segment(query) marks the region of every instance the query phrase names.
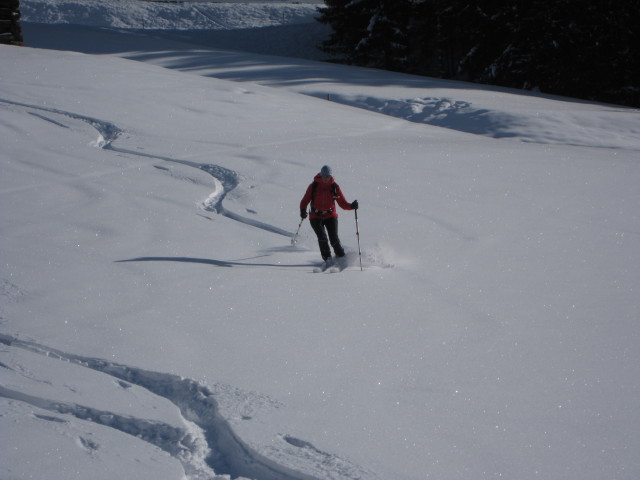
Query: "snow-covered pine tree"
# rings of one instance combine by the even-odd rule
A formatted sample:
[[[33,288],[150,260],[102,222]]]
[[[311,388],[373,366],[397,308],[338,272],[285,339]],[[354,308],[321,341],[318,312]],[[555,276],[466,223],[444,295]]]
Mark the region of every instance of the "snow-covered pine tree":
[[[408,59],[408,26],[413,4],[413,0],[325,0],[325,6],[318,9],[320,13],[319,21],[331,26],[333,32],[328,40],[323,43],[322,49],[334,56],[336,61],[380,68],[400,70],[404,68]]]
[[[410,42],[408,31],[413,5],[412,0],[379,0],[368,2],[366,14],[368,18],[368,24],[355,48],[354,57],[357,63],[371,67],[402,71],[407,69]]]
[[[319,16],[318,21],[331,27],[332,31],[330,37],[321,44],[320,48],[333,56],[335,61],[345,63],[354,63],[355,58],[354,53],[357,45],[361,39],[365,31],[368,24],[368,18],[366,14],[366,3],[372,0],[325,0],[325,7],[318,7]]]

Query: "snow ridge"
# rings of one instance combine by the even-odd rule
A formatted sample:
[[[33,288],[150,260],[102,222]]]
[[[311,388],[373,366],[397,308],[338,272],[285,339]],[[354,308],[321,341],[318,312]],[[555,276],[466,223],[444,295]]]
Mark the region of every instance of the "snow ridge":
[[[204,480],[220,474],[229,475],[233,478],[258,478],[262,480],[313,480],[314,478],[276,463],[257,453],[237,437],[225,419],[221,417],[213,392],[207,387],[194,380],[170,374],[155,372],[93,358],[70,354],[35,343],[0,334],[0,343],[44,355],[50,358],[66,361],[109,375],[120,381],[135,385],[168,400],[178,408],[187,426],[185,431],[168,425],[137,418],[126,417],[86,406],[50,401],[0,386],[0,397],[21,401],[45,410],[61,414],[70,414],[80,419],[97,423],[140,438],[162,449],[181,462],[190,480]]]

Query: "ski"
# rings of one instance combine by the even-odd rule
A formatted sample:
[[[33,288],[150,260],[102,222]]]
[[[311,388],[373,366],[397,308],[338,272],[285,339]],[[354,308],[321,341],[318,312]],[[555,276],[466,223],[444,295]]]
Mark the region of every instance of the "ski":
[[[341,272],[349,266],[345,258],[339,258],[341,259],[332,260],[328,262],[324,262],[318,266],[314,267],[313,272],[316,273],[320,273],[324,272],[329,273],[337,273]]]
[[[328,272],[331,273],[339,273],[346,269],[347,268],[347,264],[345,263],[336,263],[328,269]]]
[[[338,267],[338,263],[331,258],[321,264],[315,268],[314,269],[314,273],[331,272],[334,268]]]
[[[321,273],[326,271],[329,269],[329,265],[325,262],[323,262],[323,263],[313,268],[313,272],[316,273]]]
[[[327,269],[328,273],[339,273],[346,269],[348,266],[348,264],[345,257],[341,257],[343,258],[336,259]]]

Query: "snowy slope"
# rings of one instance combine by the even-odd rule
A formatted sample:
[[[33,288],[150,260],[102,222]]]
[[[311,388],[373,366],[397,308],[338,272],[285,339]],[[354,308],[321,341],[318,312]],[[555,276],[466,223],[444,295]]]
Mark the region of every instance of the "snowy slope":
[[[322,60],[326,55],[316,48],[329,34],[328,27],[317,22],[317,9],[323,2],[316,0],[292,1],[204,1],[156,2],[140,0],[66,0],[62,1],[40,0],[28,0],[21,3],[25,41],[28,45],[67,50],[83,49],[88,43],[105,51],[120,51],[132,42],[141,42],[151,48],[161,48],[167,38],[202,46]]]
[[[166,2],[135,0],[64,0],[60,1],[42,0],[24,0],[21,4],[23,22],[31,23],[62,24],[84,25],[96,27],[130,29],[193,30],[231,30],[266,27],[299,23],[309,23],[316,14],[316,8],[324,3],[320,1],[276,1],[272,0],[248,1],[228,1],[224,2],[203,0],[195,1]]]
[[[185,48],[177,42],[160,56],[146,49],[118,54],[162,66],[119,58],[12,47],[0,47],[0,182],[2,245],[0,252],[0,423],[7,448],[0,449],[2,478],[27,478],[47,472],[47,478],[214,478],[214,474],[251,478],[424,479],[530,478],[635,479],[639,475],[638,348],[640,117],[638,111],[296,60]],[[292,247],[290,237],[298,226],[298,203],[313,175],[328,162],[349,200],[358,198],[364,272],[359,270],[353,213],[341,212],[341,236],[350,253],[351,267],[339,274],[312,274],[319,255],[308,222],[303,223],[301,242]],[[413,118],[395,103],[409,101]]]

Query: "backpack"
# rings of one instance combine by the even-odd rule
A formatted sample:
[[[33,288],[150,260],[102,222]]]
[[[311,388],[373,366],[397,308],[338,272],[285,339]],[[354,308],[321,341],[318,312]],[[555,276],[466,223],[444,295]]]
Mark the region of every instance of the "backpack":
[[[311,200],[310,202],[311,210],[318,214],[323,212],[316,210],[314,206],[314,203],[316,191],[319,184],[314,181],[311,185],[312,189],[311,192]],[[338,184],[334,182],[330,185],[331,191],[335,201],[339,196],[337,192]],[[333,212],[333,208],[330,210],[325,213]]]

